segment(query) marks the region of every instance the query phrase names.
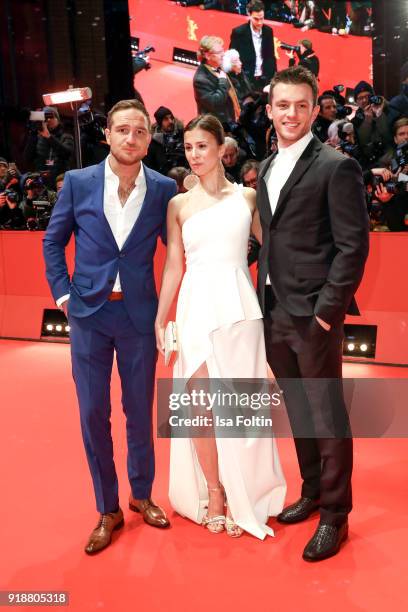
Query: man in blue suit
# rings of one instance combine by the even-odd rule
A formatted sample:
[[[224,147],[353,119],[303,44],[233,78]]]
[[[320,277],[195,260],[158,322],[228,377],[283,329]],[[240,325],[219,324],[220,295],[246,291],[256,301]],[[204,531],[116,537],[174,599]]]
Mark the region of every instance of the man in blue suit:
[[[151,138],[150,119],[144,106],[136,100],[126,100],[116,103],[109,113],[106,134],[110,149],[108,158],[96,166],[67,172],[44,239],[44,253],[48,281],[54,298],[69,318],[73,372],[79,403],[82,434],[93,483],[100,519],[84,550],[90,555],[110,545],[113,530],[123,526],[123,513],[119,506],[118,483],[113,456],[110,417],[110,384],[114,351],[116,355],[122,388],[122,402],[126,420],[128,451],[127,467],[131,491],[129,506],[131,510],[141,513],[146,523],[158,527],[167,527],[169,522],[164,511],[151,501],[151,491],[154,474],[154,456],[152,426],[152,409],[156,360],[157,356],[154,329],[157,306],[153,261],[158,235],[164,242],[167,205],[176,192],[175,182],[145,167],[140,161],[146,154]],[[75,269],[71,281],[67,271],[65,248],[73,233],[75,237]]]

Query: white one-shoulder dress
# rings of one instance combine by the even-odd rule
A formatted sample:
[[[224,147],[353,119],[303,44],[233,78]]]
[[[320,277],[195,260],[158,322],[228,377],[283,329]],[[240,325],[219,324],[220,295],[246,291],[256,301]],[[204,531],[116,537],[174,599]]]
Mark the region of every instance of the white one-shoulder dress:
[[[234,193],[215,204],[192,215],[183,223],[182,234],[186,259],[186,270],[179,293],[176,318],[180,349],[173,373],[174,378],[188,380],[205,362],[210,378],[235,379],[266,379],[268,375],[264,341],[262,316],[247,264],[247,250],[251,221],[251,213],[240,187],[235,185]],[[236,438],[216,437],[220,478],[225,489],[230,509],[235,522],[246,531],[261,539],[275,533],[266,523],[269,516],[275,516],[282,510],[286,493],[286,484],[281,467],[277,447],[271,429],[269,437]],[[207,485],[191,438],[173,438],[171,442],[169,498],[173,508],[180,514],[198,523],[202,521],[208,502]]]

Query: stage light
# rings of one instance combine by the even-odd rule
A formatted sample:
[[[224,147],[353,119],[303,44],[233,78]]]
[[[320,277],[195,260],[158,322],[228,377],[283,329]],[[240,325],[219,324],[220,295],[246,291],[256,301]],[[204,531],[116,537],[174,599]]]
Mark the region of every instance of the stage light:
[[[368,345],[365,343],[364,343],[360,345],[360,349],[362,352],[366,352],[368,349]]]
[[[53,331],[54,327],[52,324],[48,324],[46,327],[47,330],[49,331]]]
[[[56,329],[57,332],[61,332],[62,330],[62,325],[56,325],[55,329]]]
[[[70,331],[70,326],[68,325],[65,326],[65,330],[68,334]]]
[[[198,61],[196,52],[180,48],[173,48],[173,61],[182,63],[183,64],[193,66],[199,66],[200,62]]]
[[[350,343],[347,345],[347,349],[350,351],[354,351],[355,347],[355,344],[354,343]]]
[[[49,106],[55,105],[90,100],[92,97],[92,90],[88,87],[81,88],[70,88],[64,91],[58,92],[53,93],[43,94],[43,100],[45,105]]]
[[[43,100],[46,105],[54,105],[70,103],[71,107],[74,112],[74,146],[76,166],[78,168],[82,168],[82,161],[81,138],[79,119],[79,108],[81,104],[92,98],[92,90],[88,87],[75,88],[71,87],[67,89],[67,90],[53,93],[43,94]]]

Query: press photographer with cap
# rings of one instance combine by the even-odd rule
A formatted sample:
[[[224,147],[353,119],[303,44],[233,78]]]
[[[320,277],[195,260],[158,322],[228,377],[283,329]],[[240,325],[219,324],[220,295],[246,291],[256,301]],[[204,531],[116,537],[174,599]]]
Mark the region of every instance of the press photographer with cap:
[[[47,106],[43,108],[45,119],[40,130],[34,129],[29,130],[28,137],[24,153],[25,163],[32,171],[48,173],[50,186],[54,185],[56,176],[64,172],[70,168],[74,149],[74,143],[73,136],[65,131],[60,119],[58,111],[55,107]]]
[[[167,175],[172,168],[180,166],[187,166],[184,150],[184,138],[183,134],[184,128],[182,121],[176,118],[171,110],[165,106],[161,106],[155,111],[154,115],[156,122],[152,127],[152,139],[149,146],[147,155],[143,161],[148,167],[161,173]]]
[[[376,163],[390,146],[392,146],[392,136],[389,129],[388,116],[389,109],[388,104],[384,97],[376,95],[372,86],[362,79],[355,87],[354,92],[354,98],[358,109],[352,120],[360,146],[365,157],[371,165]]]

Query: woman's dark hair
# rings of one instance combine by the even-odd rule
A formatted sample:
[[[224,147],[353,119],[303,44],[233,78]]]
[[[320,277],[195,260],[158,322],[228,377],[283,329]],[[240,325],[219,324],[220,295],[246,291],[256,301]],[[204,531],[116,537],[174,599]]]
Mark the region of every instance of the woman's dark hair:
[[[224,144],[225,136],[224,131],[222,125],[218,119],[214,116],[210,114],[206,114],[204,115],[200,115],[196,117],[189,122],[184,129],[184,133],[189,132],[196,128],[198,128],[210,133],[214,136],[219,146],[220,145]]]

